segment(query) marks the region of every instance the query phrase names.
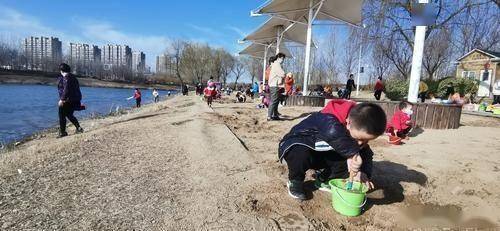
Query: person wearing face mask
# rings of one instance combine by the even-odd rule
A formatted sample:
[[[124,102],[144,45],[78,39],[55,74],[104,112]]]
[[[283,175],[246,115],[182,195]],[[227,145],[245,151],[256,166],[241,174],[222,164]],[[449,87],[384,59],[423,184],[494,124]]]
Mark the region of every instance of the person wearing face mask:
[[[285,73],[281,66],[286,56],[282,53],[278,53],[275,57],[275,61],[271,65],[269,77],[269,83],[271,99],[271,104],[268,110],[268,121],[273,120],[280,120],[278,109],[278,106],[280,98],[280,94],[279,90],[283,85]]]
[[[390,121],[387,125],[386,133],[390,135],[400,137],[398,138],[406,139],[408,138],[408,134],[412,128],[411,114],[412,116],[413,112],[413,109],[412,111],[413,104],[409,102],[405,101],[402,101],[398,106],[399,110],[395,112],[395,113]]]
[[[77,78],[72,75],[70,65],[63,63],[59,65],[60,71],[60,75],[58,79],[58,84],[59,100],[58,104],[59,108],[59,119],[60,129],[58,138],[64,137],[68,135],[66,131],[66,118],[68,118],[72,124],[73,123],[76,128],[76,133],[82,133],[83,131],[77,119],[73,114],[75,110],[82,110],[81,102],[82,96]]]
[[[301,200],[307,199],[304,189],[305,172],[311,169],[317,170],[315,185],[320,191],[331,191],[328,183],[330,179],[351,177],[356,181],[362,182],[370,189],[374,188],[371,178],[373,153],[368,144],[369,141],[375,139],[384,133],[387,121],[385,112],[380,106],[370,103],[363,103],[357,104],[353,101],[341,99],[333,99],[319,112],[313,113],[292,128],[289,133],[285,135],[279,144],[278,156],[281,163],[285,159],[288,169],[288,192],[291,197]]]

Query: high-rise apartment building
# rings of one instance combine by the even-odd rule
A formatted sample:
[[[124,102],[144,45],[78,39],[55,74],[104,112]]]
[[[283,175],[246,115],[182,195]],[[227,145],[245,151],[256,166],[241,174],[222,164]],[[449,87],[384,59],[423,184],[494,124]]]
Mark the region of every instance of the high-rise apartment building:
[[[171,75],[174,74],[175,66],[175,58],[171,56],[164,54],[163,54],[156,57],[156,72],[160,74],[167,74]]]
[[[22,44],[24,54],[27,60],[27,69],[34,70],[52,71],[57,70],[58,66],[62,61],[62,43],[58,38],[54,37],[38,37],[30,36],[32,37],[25,38]]]
[[[132,72],[135,73],[144,73],[146,69],[146,58],[144,53],[140,51],[134,51],[132,54]]]
[[[124,67],[129,70],[133,69],[132,68],[132,52],[130,47],[126,45],[115,45],[109,44],[103,46],[102,51],[102,56],[101,60],[104,66],[104,70],[110,70],[116,67]]]
[[[69,62],[72,67],[74,72],[78,74],[89,75],[94,74],[96,69],[101,65],[101,49],[98,48],[98,46],[78,43],[70,43],[69,56]]]

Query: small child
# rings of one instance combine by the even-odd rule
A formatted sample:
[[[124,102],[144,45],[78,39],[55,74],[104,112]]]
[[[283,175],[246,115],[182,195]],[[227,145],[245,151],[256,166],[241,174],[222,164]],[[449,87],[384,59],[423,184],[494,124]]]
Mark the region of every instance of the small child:
[[[413,104],[409,102],[405,101],[402,101],[398,106],[399,110],[395,112],[395,113],[392,118],[391,121],[388,122],[387,126],[386,133],[391,136],[396,136],[403,139],[407,139],[407,136],[411,129],[412,129],[412,125],[411,116],[413,113],[413,109],[412,111]]]
[[[204,92],[204,96],[207,102],[207,104],[210,108],[212,106],[212,102],[214,98],[217,94],[217,89],[216,91],[215,84],[213,82],[209,82],[208,86],[204,89],[203,94]]]
[[[381,107],[371,103],[358,103],[348,100],[339,99],[330,101],[321,112],[314,113],[296,125],[284,136],[279,145],[279,161],[285,160],[289,171],[288,176],[289,180],[287,184],[289,196],[302,200],[307,199],[303,187],[306,171],[310,169],[318,170],[315,184],[318,189],[324,191],[330,191],[328,180],[336,178],[345,178],[349,177],[366,184],[371,190],[374,186],[371,180],[373,152],[368,145],[368,141],[373,140],[384,133],[386,126],[386,116]]]

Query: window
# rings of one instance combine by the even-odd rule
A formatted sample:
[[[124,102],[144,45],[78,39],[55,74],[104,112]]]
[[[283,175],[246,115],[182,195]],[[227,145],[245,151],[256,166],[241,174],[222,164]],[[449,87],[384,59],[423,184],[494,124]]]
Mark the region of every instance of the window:
[[[476,72],[474,71],[463,71],[462,74],[462,78],[476,79],[475,78],[475,76]]]

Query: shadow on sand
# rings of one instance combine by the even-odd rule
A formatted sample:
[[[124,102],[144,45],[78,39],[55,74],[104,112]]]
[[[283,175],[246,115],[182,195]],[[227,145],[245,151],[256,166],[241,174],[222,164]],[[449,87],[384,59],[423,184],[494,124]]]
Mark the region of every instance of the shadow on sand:
[[[384,205],[401,202],[405,200],[404,189],[400,182],[415,183],[423,187],[427,182],[427,176],[424,174],[418,171],[410,169],[406,166],[401,164],[388,161],[375,161],[373,164],[373,182],[378,190],[382,190],[383,196],[377,195],[376,196],[368,194],[368,201],[364,211],[369,210],[374,205]]]

